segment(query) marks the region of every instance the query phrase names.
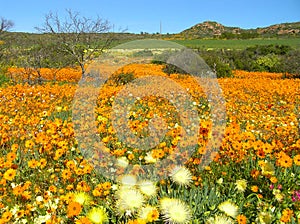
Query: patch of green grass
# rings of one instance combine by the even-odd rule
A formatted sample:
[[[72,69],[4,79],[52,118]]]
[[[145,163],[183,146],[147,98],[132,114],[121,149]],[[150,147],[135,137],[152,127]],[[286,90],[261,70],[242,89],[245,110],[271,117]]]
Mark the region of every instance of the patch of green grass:
[[[216,49],[231,49],[242,50],[248,47],[258,45],[271,45],[269,44],[278,45],[286,45],[290,46],[295,49],[300,49],[300,38],[281,38],[279,39],[275,38],[272,38],[268,39],[249,39],[245,40],[231,39],[227,40],[219,39],[205,39],[183,40],[172,40],[175,42],[190,48],[194,48],[211,49],[211,50]]]

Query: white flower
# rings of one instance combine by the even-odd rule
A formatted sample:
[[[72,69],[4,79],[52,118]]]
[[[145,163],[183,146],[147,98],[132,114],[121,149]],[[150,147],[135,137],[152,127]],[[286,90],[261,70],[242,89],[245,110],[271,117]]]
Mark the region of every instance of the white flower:
[[[208,219],[205,223],[206,224],[232,224],[234,223],[233,220],[228,217],[227,217],[224,215],[217,215],[214,217],[212,217]]]
[[[192,175],[190,171],[186,168],[183,166],[176,166],[173,170],[170,175],[172,180],[179,185],[184,186],[188,186],[192,181]]]
[[[155,196],[157,191],[157,187],[156,187],[155,183],[152,183],[154,182],[148,180],[144,180],[139,183],[139,188],[142,193],[147,196],[152,197],[150,196]]]
[[[234,218],[237,216],[238,212],[238,207],[233,203],[227,200],[228,201],[226,201],[222,203],[218,206],[219,210],[224,212],[225,214]]]
[[[124,188],[120,188],[119,192],[117,192],[119,199],[117,202],[117,206],[116,206],[119,212],[120,213],[124,213],[122,212],[130,210],[128,211],[134,212],[141,208],[144,204],[144,200],[145,202],[143,195],[138,191],[134,189]]]
[[[133,175],[125,175],[121,177],[121,184],[124,186],[128,187],[132,187],[136,185],[137,181],[136,177]]]
[[[41,224],[46,223],[47,220],[51,219],[51,215],[50,214],[46,214],[48,215],[40,216],[34,219],[34,223],[37,224]]]
[[[216,183],[218,184],[222,184],[223,182],[223,178],[221,178],[217,180]]]
[[[178,199],[170,198],[162,198],[160,201],[160,206],[162,211],[163,219],[166,223],[179,224],[183,224],[188,223],[191,219],[192,217],[190,208],[182,201]]]
[[[125,157],[121,157],[117,159],[117,166],[121,167],[122,168],[126,168],[128,166],[129,162],[127,158]]]
[[[36,199],[37,202],[42,202],[44,200],[42,196],[37,196]]]

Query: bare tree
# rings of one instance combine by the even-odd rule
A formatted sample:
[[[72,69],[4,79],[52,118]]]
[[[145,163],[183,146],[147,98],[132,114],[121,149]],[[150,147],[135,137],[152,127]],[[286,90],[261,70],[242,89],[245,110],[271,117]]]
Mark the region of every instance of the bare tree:
[[[0,19],[0,34],[11,29],[14,25],[13,21],[6,19],[2,17]]]
[[[111,26],[109,22],[99,17],[94,19],[81,16],[78,12],[74,12],[71,10],[67,10],[67,16],[65,19],[61,19],[58,15],[51,12],[45,16],[44,24],[40,27],[36,27],[37,30],[42,33],[50,33],[54,35],[58,42],[61,50],[65,52],[71,56],[71,62],[75,60],[81,69],[82,75],[86,74],[85,73],[85,67],[87,63],[95,58],[111,45],[113,38],[112,33],[110,33]],[[100,34],[102,34],[100,38]]]
[[[7,54],[9,43],[8,44],[9,37],[6,35],[5,35],[7,31],[9,31],[14,25],[14,23],[10,20],[8,20],[2,17],[0,17],[0,72],[3,72],[4,67],[7,67],[5,66],[7,63]]]
[[[31,84],[39,83],[40,84],[44,81],[46,81],[44,77],[42,77],[42,68],[51,68],[53,76],[50,80],[56,81],[56,74],[63,68],[70,65],[76,61],[70,61],[70,57],[63,51],[58,51],[59,46],[55,43],[52,42],[52,39],[43,35],[39,38],[34,39],[35,44],[27,48],[15,48],[13,56],[15,64],[19,67],[24,68],[20,70],[20,74],[13,74],[18,77],[12,77],[17,81],[22,81]],[[24,37],[31,41],[29,35]]]

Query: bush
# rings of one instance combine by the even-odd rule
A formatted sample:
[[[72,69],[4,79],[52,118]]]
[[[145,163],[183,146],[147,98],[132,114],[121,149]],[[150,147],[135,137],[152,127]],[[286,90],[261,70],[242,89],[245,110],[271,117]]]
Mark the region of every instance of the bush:
[[[0,87],[1,87],[7,84],[11,81],[10,78],[9,79],[6,75],[0,74]]]
[[[172,64],[165,64],[165,68],[164,66],[163,71],[164,72],[167,74],[188,74],[187,72],[180,68]]]
[[[200,56],[207,64],[216,75],[218,78],[225,77],[232,77],[232,69],[231,67],[229,58],[226,55],[224,51],[219,51],[221,50],[215,51],[208,51],[198,50],[198,52]]]
[[[131,55],[134,57],[144,57],[153,56],[153,54],[151,50],[145,49],[144,50],[135,52]]]
[[[288,53],[288,54],[280,58],[280,63],[282,72],[286,72],[292,74],[294,78],[300,78],[300,50],[295,50]]]
[[[134,74],[132,73],[120,73],[122,74],[117,74],[112,76],[109,80],[114,84],[120,85],[124,85],[134,80],[135,78]]]
[[[278,66],[280,62],[278,56],[272,53],[273,54],[271,54],[260,56],[256,59],[254,63],[256,64],[259,71],[277,72],[278,72],[279,68]]]

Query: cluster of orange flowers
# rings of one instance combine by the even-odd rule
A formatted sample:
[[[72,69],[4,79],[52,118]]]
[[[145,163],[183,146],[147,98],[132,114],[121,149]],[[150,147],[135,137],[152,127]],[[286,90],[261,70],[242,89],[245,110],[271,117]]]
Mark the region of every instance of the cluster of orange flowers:
[[[81,73],[80,69],[76,68],[64,68],[60,69],[46,68],[37,69],[29,68],[22,68],[10,67],[12,68],[8,68],[7,75],[13,80],[17,82],[31,80],[29,81],[34,81],[40,78],[40,79],[45,80],[63,81],[72,82],[77,82],[79,81],[81,77]]]
[[[264,72],[252,72],[241,70],[233,70],[233,73],[234,77],[238,78],[257,79],[279,79],[288,78],[292,78],[295,76],[292,74],[286,73],[282,73]]]
[[[30,86],[18,84],[0,88],[0,208],[2,212],[0,223],[6,223],[12,220],[20,220],[26,216],[34,220],[41,220],[46,217],[34,215],[35,208],[44,209],[45,213],[51,217],[52,223],[57,222],[59,216],[67,217],[78,223],[87,221],[86,217],[80,215],[84,205],[73,200],[74,192],[91,192],[91,204],[100,204],[111,195],[111,183],[96,179],[95,169],[81,154],[74,133],[71,108],[77,86],[70,84],[59,85],[55,84],[47,84]],[[271,158],[276,160],[276,166],[287,169],[293,166],[300,166],[300,141],[299,130],[300,80],[282,79],[282,74],[235,71],[235,78],[224,78],[218,80],[226,102],[227,124],[219,153],[215,157],[215,161],[224,162],[232,161],[239,162],[252,156],[261,160]],[[212,135],[209,103],[205,98],[205,94],[193,77],[175,74],[168,75],[162,72],[163,65],[141,65],[134,64],[123,67],[116,73],[133,74],[134,78],[140,78],[149,75],[163,77],[179,84],[191,96],[194,108],[198,111],[200,119],[199,136],[191,135],[184,139],[185,130],[182,123],[189,122],[184,120],[184,111],[177,111],[175,106],[159,96],[149,96],[137,99],[125,121],[121,120],[138,139],[149,135],[148,127],[151,119],[159,123],[152,123],[156,129],[167,127],[164,138],[152,137],[159,142],[151,151],[143,150],[120,141],[111,121],[114,101],[120,91],[124,91],[124,85],[116,85],[112,79],[105,83],[97,97],[95,112],[96,128],[103,144],[111,155],[133,164],[148,163],[155,163],[176,152],[176,147],[179,143],[183,147],[197,146],[197,150],[188,161],[195,166],[201,165],[201,158]],[[40,69],[43,79],[52,80],[62,81],[77,82],[81,76],[78,70],[67,68],[56,72],[50,69]],[[9,68],[9,75],[15,79],[27,79],[26,69]],[[285,223],[294,215],[292,211],[285,209],[280,220]],[[193,179],[196,185],[200,185],[201,179],[195,175]],[[85,88],[81,97],[89,97],[89,90]],[[238,223],[245,223],[246,218],[241,215]],[[261,172],[254,170],[251,176],[258,176]],[[275,183],[275,174],[267,176]],[[258,186],[252,186],[252,192],[258,192]],[[87,125],[83,130],[83,134],[92,127]],[[154,120],[160,116],[164,121]],[[193,132],[192,125],[188,132]]]

